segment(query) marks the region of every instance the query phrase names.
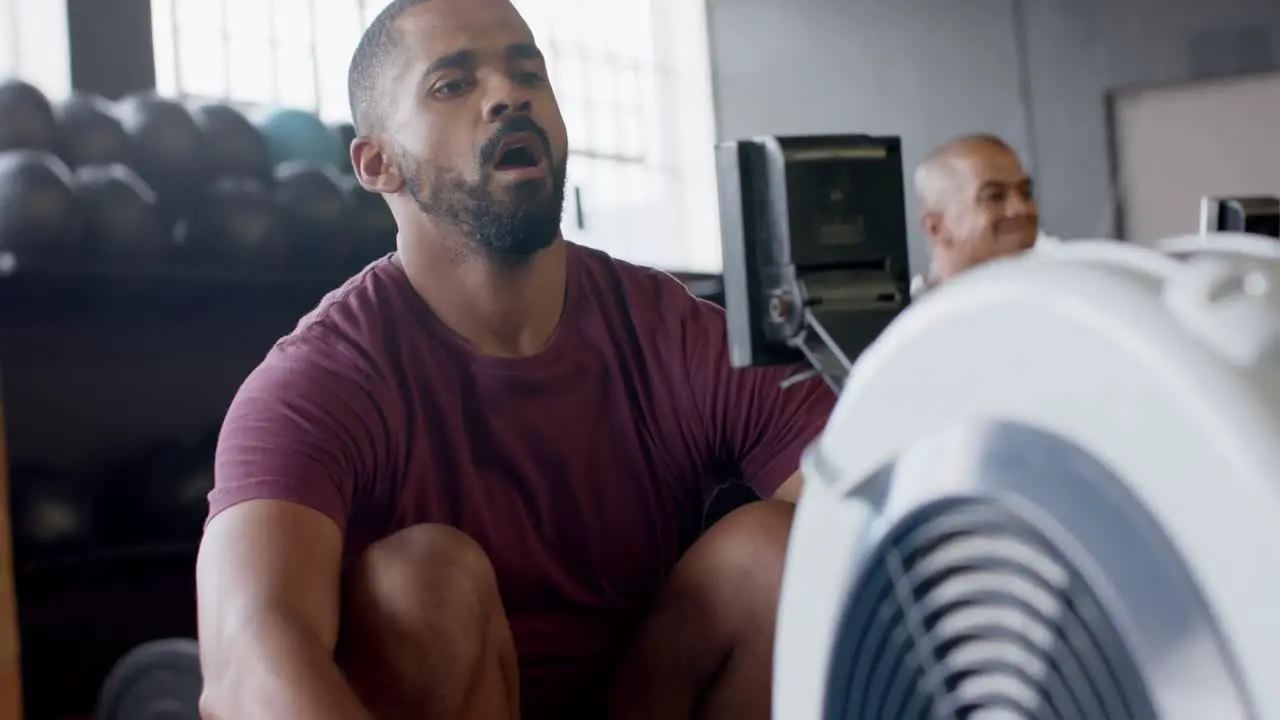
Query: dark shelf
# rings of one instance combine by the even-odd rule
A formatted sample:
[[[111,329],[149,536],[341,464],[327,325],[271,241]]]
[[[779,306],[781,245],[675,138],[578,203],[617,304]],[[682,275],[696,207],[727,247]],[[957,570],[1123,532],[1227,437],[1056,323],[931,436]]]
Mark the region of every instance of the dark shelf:
[[[146,568],[160,564],[169,565],[193,562],[198,550],[198,540],[163,542],[128,546],[91,548],[79,551],[69,551],[51,556],[23,558],[20,553],[15,560],[15,575],[19,578],[42,576],[46,577],[64,574],[102,573],[109,575],[119,569],[138,566]]]
[[[263,269],[231,265],[220,265],[178,261],[126,260],[111,258],[45,258],[33,256],[19,256],[12,252],[0,251],[0,281],[8,283],[24,281],[86,281],[109,284],[238,286],[245,287],[313,289],[317,287],[336,286],[358,271],[360,267],[306,271]]]

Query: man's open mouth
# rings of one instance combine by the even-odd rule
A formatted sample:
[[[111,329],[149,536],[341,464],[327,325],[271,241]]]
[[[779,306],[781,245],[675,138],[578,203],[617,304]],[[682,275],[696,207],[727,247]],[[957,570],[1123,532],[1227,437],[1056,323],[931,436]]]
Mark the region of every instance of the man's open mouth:
[[[497,151],[494,166],[498,170],[514,170],[534,168],[542,164],[544,155],[538,138],[530,133],[517,133],[508,137],[502,142]]]

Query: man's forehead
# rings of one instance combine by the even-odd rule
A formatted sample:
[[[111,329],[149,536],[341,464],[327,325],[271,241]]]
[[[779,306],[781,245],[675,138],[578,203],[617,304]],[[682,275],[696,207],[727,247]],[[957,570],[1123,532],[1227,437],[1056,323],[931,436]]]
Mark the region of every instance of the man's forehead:
[[[974,185],[989,183],[1015,184],[1027,181],[1028,177],[1017,155],[1011,149],[990,145],[983,147],[973,147],[957,154],[954,159],[954,166],[967,181]]]
[[[501,51],[512,44],[533,42],[532,34],[521,16],[508,0],[428,0],[409,9],[398,18],[396,25],[407,59],[412,64],[430,63],[441,57],[461,52],[476,52]]]

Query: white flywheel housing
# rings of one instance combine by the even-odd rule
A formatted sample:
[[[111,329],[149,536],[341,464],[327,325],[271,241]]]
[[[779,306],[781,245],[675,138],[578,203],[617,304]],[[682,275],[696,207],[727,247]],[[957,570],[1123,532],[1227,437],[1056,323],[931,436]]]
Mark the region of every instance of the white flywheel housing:
[[[932,292],[903,313],[857,361],[825,432],[803,461],[807,487],[798,507],[786,567],[775,654],[774,717],[784,720],[931,720],[942,718],[1280,720],[1280,566],[1274,560],[1280,549],[1280,257],[1273,239],[1212,238],[1173,241],[1168,253],[1112,241],[1077,241],[976,269]]]

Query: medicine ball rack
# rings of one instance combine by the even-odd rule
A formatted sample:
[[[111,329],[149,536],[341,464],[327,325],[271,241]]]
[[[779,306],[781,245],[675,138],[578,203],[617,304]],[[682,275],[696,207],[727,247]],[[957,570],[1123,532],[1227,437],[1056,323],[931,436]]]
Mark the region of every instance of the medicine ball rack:
[[[11,681],[0,678],[0,704],[21,702],[22,716],[0,705],[0,719],[61,720],[93,713],[107,674],[130,649],[157,638],[195,636],[194,575],[195,537],[151,540],[155,528],[140,529],[138,541],[103,536],[100,499],[91,501],[98,525],[91,542],[34,553],[24,541],[30,509],[15,504],[14,492],[33,485],[17,475],[33,462],[54,465],[89,494],[115,463],[145,451],[146,444],[167,442],[169,424],[175,438],[216,426],[234,390],[270,346],[329,291],[339,286],[352,272],[211,267],[143,259],[43,257],[0,252],[0,359],[7,424],[2,432],[8,451],[0,460],[3,473],[4,522],[0,527],[0,672],[7,661],[13,668]]]
[[[273,288],[307,286],[334,288],[351,276],[351,272],[318,272],[308,273],[277,271],[245,270],[233,267],[212,267],[195,264],[168,264],[115,261],[107,259],[97,260],[90,264],[81,261],[71,262],[55,258],[21,257],[8,251],[0,251],[0,279],[30,276],[46,279],[82,280],[124,284],[129,283],[154,283],[168,285],[192,283],[231,284],[247,287]]]

